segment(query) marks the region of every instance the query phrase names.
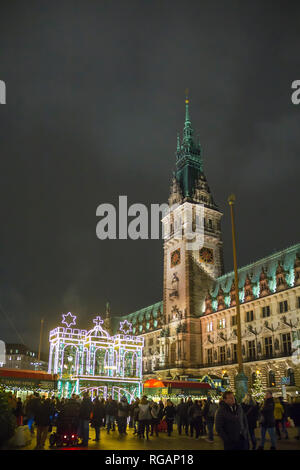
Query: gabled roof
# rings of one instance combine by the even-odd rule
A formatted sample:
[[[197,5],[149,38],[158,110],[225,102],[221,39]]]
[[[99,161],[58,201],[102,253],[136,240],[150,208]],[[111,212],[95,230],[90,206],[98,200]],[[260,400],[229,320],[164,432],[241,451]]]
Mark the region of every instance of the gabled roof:
[[[297,253],[300,254],[300,243],[292,246],[278,252],[276,252],[266,257],[238,269],[239,289],[244,287],[246,276],[248,275],[254,285],[254,292],[258,286],[259,278],[263,268],[270,282],[270,289],[273,291],[275,287],[275,276],[279,261],[287,273],[287,284],[292,285],[294,273],[294,264]],[[225,295],[229,293],[234,277],[234,273],[233,271],[218,277],[211,292],[212,297],[216,298],[218,292],[220,287],[222,288]]]

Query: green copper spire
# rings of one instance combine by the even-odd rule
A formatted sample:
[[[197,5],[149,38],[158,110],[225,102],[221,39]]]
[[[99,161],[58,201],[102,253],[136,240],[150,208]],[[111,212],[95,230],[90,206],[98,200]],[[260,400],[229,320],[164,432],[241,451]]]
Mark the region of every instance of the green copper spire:
[[[195,143],[193,136],[194,131],[191,124],[189,109],[189,103],[188,90],[186,90],[185,107],[185,119],[181,146],[179,137],[177,136],[176,168],[175,177],[181,188],[184,197],[192,197],[194,190],[196,181],[202,172],[202,161],[201,148],[199,143]]]
[[[188,96],[186,96],[185,103],[186,110],[185,115],[185,122],[183,132],[183,144],[186,149],[190,150],[194,147],[193,134],[193,130],[190,119],[189,112],[189,100]]]
[[[178,131],[177,133],[177,152],[181,151],[180,150],[180,136]]]

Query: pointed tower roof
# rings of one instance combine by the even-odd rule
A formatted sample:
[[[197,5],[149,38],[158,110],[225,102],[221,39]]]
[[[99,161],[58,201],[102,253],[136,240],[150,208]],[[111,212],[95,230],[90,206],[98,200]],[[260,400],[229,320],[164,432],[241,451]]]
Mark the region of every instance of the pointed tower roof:
[[[188,96],[186,96],[185,103],[185,120],[183,132],[183,145],[190,147],[192,147],[194,143],[193,140],[193,130],[190,119],[189,112],[189,100]]]
[[[179,135],[177,135],[176,167],[175,177],[180,186],[182,194],[184,198],[192,198],[195,189],[196,183],[203,171],[202,153],[200,143],[195,143],[193,136],[194,131],[191,123],[189,106],[190,100],[186,92],[185,105],[185,118],[182,139],[181,144]]]

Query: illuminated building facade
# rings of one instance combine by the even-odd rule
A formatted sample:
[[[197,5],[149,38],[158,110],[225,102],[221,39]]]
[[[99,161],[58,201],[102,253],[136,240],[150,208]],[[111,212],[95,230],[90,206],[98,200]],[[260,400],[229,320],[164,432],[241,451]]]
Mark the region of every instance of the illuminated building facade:
[[[178,138],[176,156],[176,166],[171,185],[169,201],[170,208],[177,203],[183,215],[188,212],[192,215],[194,224],[197,204],[204,206],[204,245],[198,250],[187,250],[188,241],[184,225],[177,227],[173,210],[161,221],[172,226],[169,235],[164,241],[164,263],[163,300],[122,317],[132,322],[134,334],[144,337],[143,366],[145,378],[178,379],[202,377],[207,374],[220,377],[234,389],[238,370],[236,349],[237,345],[236,328],[234,272],[224,273],[221,225],[221,213],[212,196],[204,173],[202,150],[199,142],[195,142],[189,114],[189,101],[187,98],[185,121],[182,140]],[[300,392],[300,243],[238,269],[241,314],[243,360],[250,388],[259,373],[264,387],[280,388],[284,380],[290,393]],[[176,237],[181,232],[181,238]]]

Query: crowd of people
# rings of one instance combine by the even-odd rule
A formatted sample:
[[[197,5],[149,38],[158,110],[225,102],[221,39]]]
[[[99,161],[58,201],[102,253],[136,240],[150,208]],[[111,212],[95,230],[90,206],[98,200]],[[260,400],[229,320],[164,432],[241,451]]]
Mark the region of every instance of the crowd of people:
[[[264,400],[262,404],[257,403],[250,394],[246,395],[240,405],[236,402],[234,394],[230,391],[225,391],[215,416],[215,425],[216,431],[223,441],[224,446],[224,450],[249,450],[252,444],[251,450],[264,450],[265,440],[266,435],[268,432],[271,442],[270,450],[276,450],[276,440],[282,438],[282,433],[287,440],[289,437],[286,425],[289,418],[293,419],[294,424],[298,431],[297,439],[300,440],[300,402],[298,398],[291,404],[284,401],[283,397],[273,398],[271,390],[266,392]],[[260,427],[260,444],[257,448],[257,441],[255,433],[258,423]]]
[[[29,395],[23,404],[20,398],[16,399],[13,395],[9,393],[9,403],[16,417],[18,425],[26,424],[33,435],[36,429],[36,449],[43,449],[48,435],[56,424],[57,417],[68,417],[76,420],[78,431],[78,435],[81,441],[79,445],[88,446],[90,426],[95,429],[95,441],[100,441],[100,428],[104,429],[108,435],[117,430],[120,436],[127,435],[128,428],[133,430],[132,435],[140,439],[148,439],[152,436],[158,437],[160,432],[166,432],[168,436],[172,435],[175,423],[179,435],[185,435],[197,439],[204,437],[209,443],[214,443],[214,428],[223,441],[225,450],[249,450],[251,445],[253,450],[257,449],[257,441],[255,430],[259,424],[261,432],[259,450],[264,449],[266,432],[270,435],[271,449],[276,449],[276,440],[289,437],[286,425],[289,417],[293,419],[295,425],[298,429],[298,440],[300,436],[300,399],[296,400],[291,405],[284,401],[282,397],[274,399],[271,392],[267,392],[263,403],[259,405],[250,394],[246,395],[241,404],[237,403],[233,392],[225,391],[218,405],[209,395],[206,400],[181,399],[180,403],[175,406],[171,400],[155,402],[144,395],[141,399],[137,398],[130,404],[124,395],[118,402],[110,396],[107,400],[97,397],[92,401],[88,393],[84,393],[82,397],[74,394],[70,399],[53,397],[48,399],[36,393]]]

